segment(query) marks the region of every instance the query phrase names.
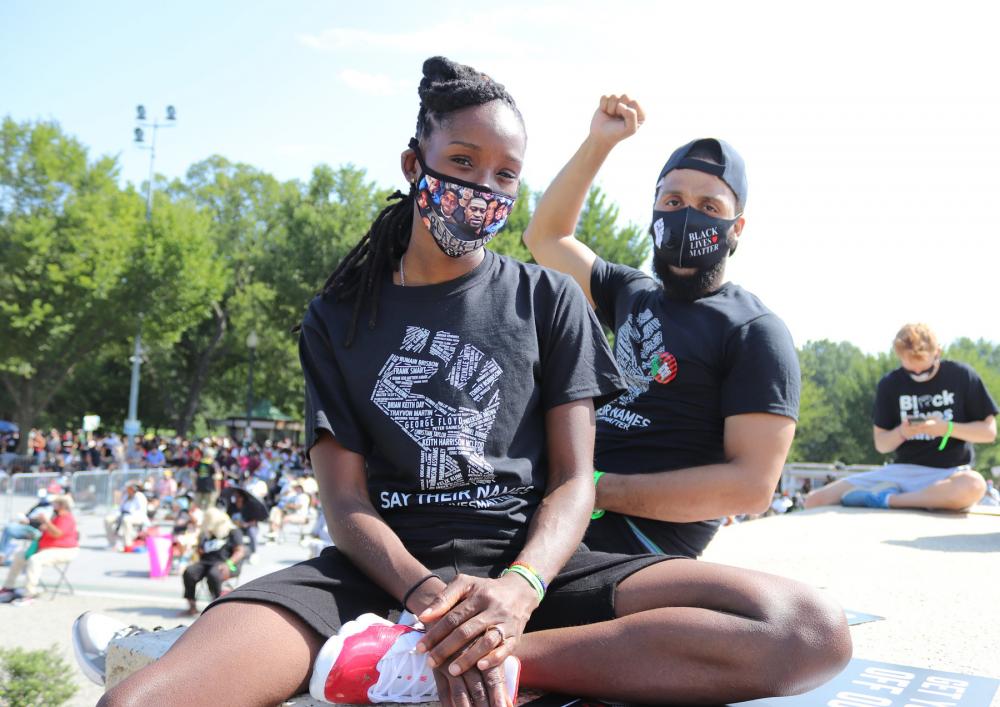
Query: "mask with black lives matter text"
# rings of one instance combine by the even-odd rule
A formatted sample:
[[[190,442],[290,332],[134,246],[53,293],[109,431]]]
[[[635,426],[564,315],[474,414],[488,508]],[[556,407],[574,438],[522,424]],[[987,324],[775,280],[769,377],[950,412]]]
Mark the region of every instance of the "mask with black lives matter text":
[[[707,270],[725,258],[727,234],[738,219],[727,220],[711,216],[691,207],[672,211],[653,210],[653,219],[650,231],[654,241],[654,255],[663,262],[677,267]]]

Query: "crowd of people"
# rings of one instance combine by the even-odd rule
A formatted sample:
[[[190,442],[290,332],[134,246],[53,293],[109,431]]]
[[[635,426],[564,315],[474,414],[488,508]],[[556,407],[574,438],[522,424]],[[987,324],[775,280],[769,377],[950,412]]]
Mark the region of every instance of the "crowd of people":
[[[235,465],[255,471],[260,465],[282,464],[296,468],[307,464],[301,447],[288,438],[278,441],[267,440],[261,443],[241,441],[226,436],[189,439],[182,436],[136,435],[130,450],[127,438],[113,431],[60,430],[52,427],[47,434],[42,429],[32,428],[27,435],[28,464],[18,470],[42,472],[68,472],[99,469],[110,470],[123,469],[127,461],[129,468],[195,467],[205,453],[214,454],[222,467],[229,469]],[[21,434],[16,431],[0,433],[0,470],[13,465]]]
[[[318,506],[318,487],[301,448],[288,441],[241,444],[226,436],[191,440],[153,437],[136,441],[143,457],[139,463],[149,474],[114,491],[114,509],[103,518],[109,549],[121,552],[141,551],[147,534],[171,533],[173,540],[172,571],[182,573],[190,614],[195,613],[195,585],[204,578],[214,599],[222,593],[226,581],[239,574],[243,562],[255,563],[260,543],[279,539],[288,525],[311,526],[311,544],[330,544]],[[74,526],[53,537],[56,529],[73,517],[72,468],[62,468],[65,473],[39,490],[37,502],[28,512],[8,520],[0,538],[0,565],[10,564],[0,601],[30,602],[38,593],[38,575],[44,565],[71,561],[78,544]],[[108,450],[106,470],[113,470],[121,438],[110,435],[98,437],[103,443],[84,447]],[[70,449],[75,446],[74,435],[53,430],[49,440],[66,440]],[[18,577],[26,569],[27,582],[23,588],[13,591]],[[88,463],[83,468],[102,468]]]

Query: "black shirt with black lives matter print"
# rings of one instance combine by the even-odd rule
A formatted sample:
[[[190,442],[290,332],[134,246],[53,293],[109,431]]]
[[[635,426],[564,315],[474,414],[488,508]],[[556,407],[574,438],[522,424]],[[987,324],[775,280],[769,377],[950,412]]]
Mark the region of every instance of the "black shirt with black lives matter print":
[[[545,414],[551,407],[593,397],[597,406],[625,389],[601,329],[577,283],[563,275],[486,251],[484,262],[459,279],[435,285],[401,288],[387,278],[382,286],[376,327],[369,329],[365,309],[350,348],[343,346],[353,304],[319,296],[311,304],[301,327],[300,354],[306,382],[307,445],[312,446],[320,429],[328,430],[341,445],[366,457],[368,490],[374,506],[406,544],[436,543],[446,539],[512,537],[525,529],[545,492],[547,475]]]
[[[801,376],[794,344],[785,324],[752,294],[730,282],[712,294],[690,303],[668,299],[658,281],[638,270],[597,259],[592,270],[591,290],[600,320],[615,333],[614,354],[628,385],[628,392],[597,411],[596,469],[611,473],[628,474],[682,469],[726,462],[723,441],[725,418],[746,413],[769,413],[797,419]],[[717,531],[718,520],[695,523],[671,523],[607,513],[602,519],[592,522],[585,540],[592,549],[607,551],[661,551],[698,556]]]
[[[998,413],[998,407],[976,372],[965,363],[943,360],[937,373],[931,380],[920,383],[915,382],[904,368],[899,368],[885,375],[879,382],[876,393],[873,416],[874,425],[883,429],[894,429],[907,417],[934,417],[959,423],[978,421]],[[941,468],[952,468],[972,463],[974,457],[973,444],[951,437],[943,450],[938,450],[941,439],[921,435],[900,445],[894,455],[894,462]]]

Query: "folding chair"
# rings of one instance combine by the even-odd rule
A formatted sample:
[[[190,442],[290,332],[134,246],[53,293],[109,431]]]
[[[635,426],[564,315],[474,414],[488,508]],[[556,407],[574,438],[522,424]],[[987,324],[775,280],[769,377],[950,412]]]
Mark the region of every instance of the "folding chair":
[[[62,587],[66,587],[68,595],[75,595],[75,591],[67,576],[67,572],[70,566],[71,562],[52,563],[46,566],[53,568],[57,572],[58,577],[55,583],[51,585],[43,579],[40,580],[40,585],[43,591],[47,593],[50,600],[53,600]]]

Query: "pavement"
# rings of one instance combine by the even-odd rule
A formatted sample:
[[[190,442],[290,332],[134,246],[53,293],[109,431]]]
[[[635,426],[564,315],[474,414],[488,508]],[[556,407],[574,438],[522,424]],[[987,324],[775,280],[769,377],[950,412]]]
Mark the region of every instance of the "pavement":
[[[786,514],[721,529],[703,559],[792,577],[828,591],[848,610],[881,616],[882,620],[851,627],[856,658],[996,678],[1000,678],[1000,516],[831,508]],[[26,606],[0,606],[0,647],[48,648],[54,644],[75,669],[69,630],[75,617],[87,610],[98,611],[147,628],[190,623],[175,616],[184,606],[180,577],[148,579],[148,555],[115,553],[107,549],[100,516],[80,516],[81,554],[67,573],[77,593],[38,600]],[[261,547],[259,564],[244,567],[244,581],[305,559],[308,552],[298,545],[295,531],[283,543]],[[69,705],[93,705],[103,691],[76,672],[81,690]],[[990,707],[1000,707],[999,693]]]
[[[830,507],[775,516],[721,529],[702,559],[784,575],[826,590],[848,610],[881,616],[884,620],[856,625],[851,630],[856,658],[1000,679],[1000,516],[951,513]],[[991,707],[1000,707],[1000,693],[992,701]]]

